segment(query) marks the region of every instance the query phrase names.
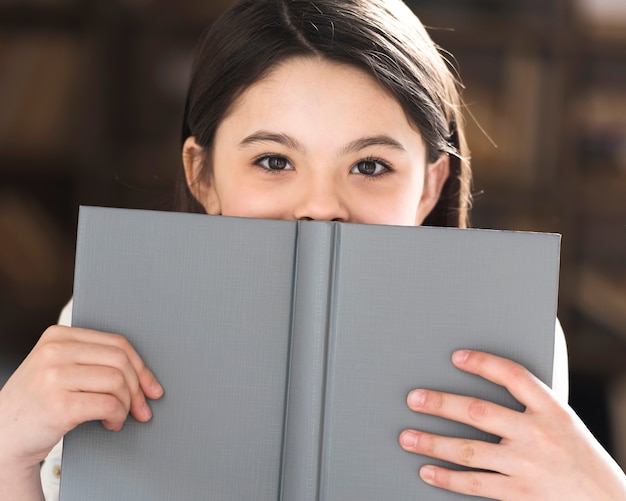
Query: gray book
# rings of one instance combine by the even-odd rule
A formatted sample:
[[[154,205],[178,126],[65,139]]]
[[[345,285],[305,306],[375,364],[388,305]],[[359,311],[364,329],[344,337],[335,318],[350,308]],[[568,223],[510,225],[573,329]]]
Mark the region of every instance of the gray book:
[[[154,419],[143,425],[130,418],[120,433],[108,432],[97,422],[83,424],[65,437],[60,501],[208,499],[217,500],[345,501],[350,500],[453,500],[465,497],[426,485],[418,477],[419,466],[434,460],[402,451],[397,441],[400,431],[410,427],[447,435],[498,440],[465,425],[409,411],[405,396],[414,388],[430,388],[474,396],[522,409],[503,388],[453,368],[449,357],[456,348],[482,349],[521,362],[549,385],[552,377],[560,240],[558,235],[499,231],[365,225],[330,222],[260,220],[188,214],[82,207],[80,212],[75,275],[73,325],[126,335],[166,389],[163,398],[152,403]]]

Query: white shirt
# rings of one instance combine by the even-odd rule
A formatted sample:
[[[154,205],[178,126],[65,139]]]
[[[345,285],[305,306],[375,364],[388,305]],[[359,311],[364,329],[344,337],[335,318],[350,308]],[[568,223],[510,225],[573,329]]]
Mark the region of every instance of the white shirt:
[[[569,389],[567,348],[564,333],[557,318],[555,333],[555,344],[553,368],[553,383],[552,387],[557,397],[563,402],[567,402]],[[41,478],[44,495],[46,501],[58,501],[61,471],[62,439],[52,450],[42,465],[41,470]],[[59,320],[59,325],[71,326],[71,314],[72,302],[70,301],[64,308],[61,313]]]

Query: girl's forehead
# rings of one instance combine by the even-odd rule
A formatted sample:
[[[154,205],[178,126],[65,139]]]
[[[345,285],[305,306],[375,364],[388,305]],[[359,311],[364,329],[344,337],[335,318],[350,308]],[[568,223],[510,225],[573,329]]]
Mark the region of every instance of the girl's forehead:
[[[304,79],[308,79],[312,76],[317,77],[309,83],[313,85],[320,82],[331,83],[338,85],[354,85],[357,81],[381,93],[387,94],[386,89],[377,82],[375,78],[364,70],[352,64],[339,62],[316,56],[295,56],[282,61],[273,66],[264,76],[254,83],[250,87],[279,82],[283,84],[291,81],[300,83]]]
[[[310,150],[324,146],[337,151],[359,138],[368,137],[392,137],[397,142],[403,144],[422,143],[422,136],[409,121],[400,103],[372,77],[359,68],[318,58],[295,58],[276,66],[263,78],[245,90],[216,130],[216,143],[221,144],[236,144],[249,135],[257,136],[259,131],[279,133],[298,139],[303,147],[308,145]]]
[[[294,110],[302,111],[309,107],[327,108],[331,106],[345,108],[346,113],[369,115],[378,106],[383,106],[395,112],[402,111],[400,103],[372,76],[358,67],[317,57],[297,57],[283,61],[271,69],[260,79],[245,89],[231,108],[231,113],[263,111],[270,113],[276,111],[276,106],[287,107],[298,105]]]

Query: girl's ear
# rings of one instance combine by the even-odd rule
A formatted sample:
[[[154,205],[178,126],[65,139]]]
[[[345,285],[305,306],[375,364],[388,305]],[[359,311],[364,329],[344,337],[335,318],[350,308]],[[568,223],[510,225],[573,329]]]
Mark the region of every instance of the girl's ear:
[[[218,195],[213,182],[212,175],[203,174],[203,168],[206,161],[205,149],[197,144],[194,137],[188,137],[185,141],[182,151],[182,157],[187,185],[195,199],[203,206],[207,214],[217,215],[221,213],[221,206]]]
[[[415,225],[418,226],[422,224],[425,219],[434,208],[438,201],[445,182],[449,176],[450,166],[450,162],[449,155],[444,153],[433,163],[427,164],[426,169],[425,180],[422,195],[417,210]]]

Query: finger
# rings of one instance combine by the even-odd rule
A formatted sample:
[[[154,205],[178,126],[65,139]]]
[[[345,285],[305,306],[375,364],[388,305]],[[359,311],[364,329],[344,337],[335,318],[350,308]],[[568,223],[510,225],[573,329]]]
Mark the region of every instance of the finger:
[[[151,416],[144,394],[140,387],[138,377],[124,349],[113,345],[97,344],[90,342],[70,340],[59,342],[48,342],[39,349],[48,361],[45,365],[57,368],[48,371],[45,377],[53,379],[45,383],[54,389],[54,373],[59,370],[58,365],[58,360],[65,360],[67,365],[98,366],[114,368],[123,374],[125,384],[130,394],[130,413],[140,421],[147,421]],[[90,341],[95,340],[91,337]]]
[[[64,399],[59,399],[62,404],[66,421],[65,425],[67,432],[84,422],[100,420],[104,427],[112,431],[117,431],[121,430],[128,416],[128,409],[123,403],[114,396],[110,394],[103,393],[69,392]]]
[[[404,450],[433,458],[439,459],[465,467],[508,473],[507,462],[502,459],[501,449],[498,445],[474,440],[446,437],[413,430],[404,430],[400,436],[400,444]]]
[[[126,383],[126,379],[123,373],[118,368],[102,365],[65,365],[52,370],[52,375],[48,375],[48,379],[52,381],[57,386],[71,392],[80,392],[109,394],[115,397],[121,402],[127,413],[129,412],[131,405],[131,392]]]
[[[124,336],[96,331],[81,329],[76,329],[75,335],[82,341],[81,337],[90,338],[83,341],[87,342],[98,343],[120,349],[124,352],[134,370],[141,389],[148,398],[157,399],[162,396],[163,390],[156,378],[130,343]]]
[[[455,366],[469,373],[478,375],[494,383],[504,387],[511,393],[513,397],[529,409],[534,410],[555,404],[555,399],[548,387],[527,369],[521,365],[508,359],[483,352],[468,350],[461,350],[453,353],[452,360]]]
[[[523,414],[503,406],[476,398],[429,390],[419,389],[410,392],[407,398],[407,405],[413,411],[445,418],[472,426],[474,428],[505,438],[511,438],[522,424]]]
[[[422,480],[431,485],[454,492],[471,496],[478,496],[493,499],[509,499],[510,495],[509,477],[497,473],[493,473],[474,471],[454,471],[444,468],[430,465],[426,465],[421,468],[419,473]]]
[[[59,341],[69,340],[89,344],[95,344],[119,348],[124,352],[137,376],[141,388],[144,394],[149,398],[156,399],[163,395],[163,389],[153,374],[147,367],[144,362],[126,338],[117,334],[107,333],[88,329],[60,326],[53,326],[48,328],[42,337],[42,341],[54,340]]]
[[[75,364],[87,366],[101,366],[114,368],[122,374],[131,397],[130,410],[133,416],[140,415],[144,412],[146,403],[145,396],[139,385],[138,377],[125,351],[117,346],[82,342],[68,341],[63,348],[67,354],[71,356]]]
[[[116,368],[105,366],[75,366],[71,369],[68,383],[74,383],[70,389],[74,391],[105,394],[111,395],[121,402],[125,410],[126,415],[131,414],[136,419],[141,422],[149,421],[152,417],[152,412],[148,404],[143,396],[132,398],[131,391],[126,383],[126,379],[123,373]],[[117,424],[113,428],[109,427],[109,429],[118,429]]]

